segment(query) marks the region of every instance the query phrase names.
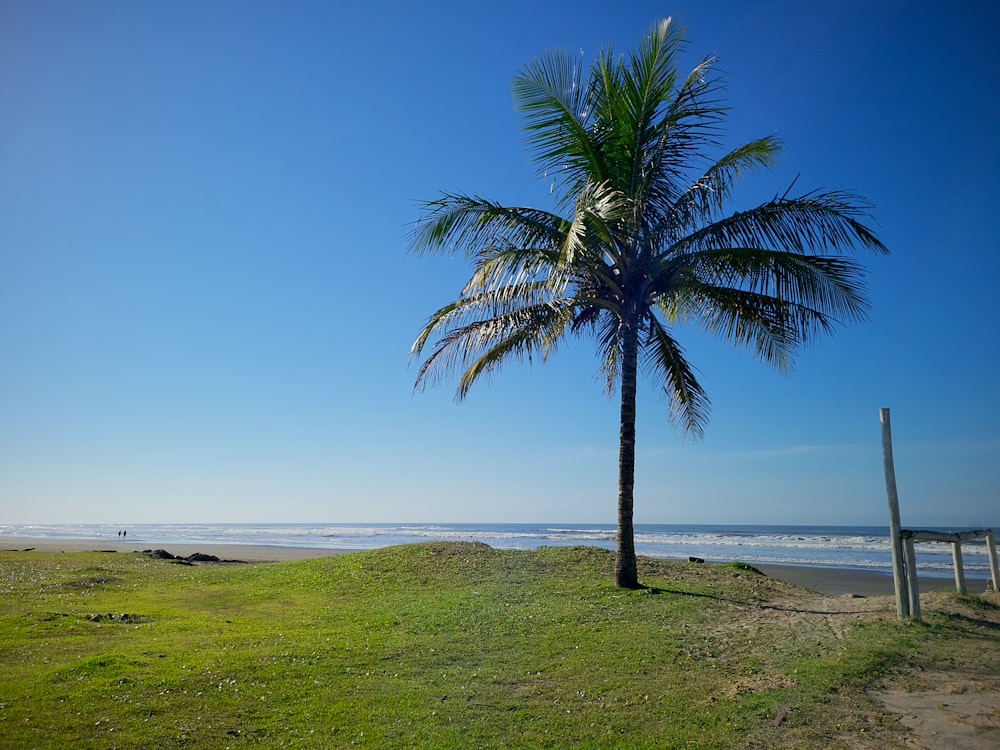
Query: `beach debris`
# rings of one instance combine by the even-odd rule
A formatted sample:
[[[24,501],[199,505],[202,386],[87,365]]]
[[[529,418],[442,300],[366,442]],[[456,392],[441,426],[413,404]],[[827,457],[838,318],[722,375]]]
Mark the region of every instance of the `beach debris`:
[[[773,726],[779,726],[785,722],[789,715],[792,710],[791,708],[786,707],[778,707],[778,711],[776,716],[772,723]]]
[[[202,553],[193,553],[185,559],[191,562],[219,562],[220,558],[214,555]]]
[[[153,559],[169,560],[177,564],[188,565],[199,562],[218,563],[243,563],[246,561],[230,559],[221,559],[217,556],[205,553],[195,552],[185,557],[173,554],[165,550],[161,549],[153,550],[148,549],[141,552]]]
[[[704,559],[692,556],[689,556],[688,559],[689,562],[694,563],[702,564],[706,561]]]

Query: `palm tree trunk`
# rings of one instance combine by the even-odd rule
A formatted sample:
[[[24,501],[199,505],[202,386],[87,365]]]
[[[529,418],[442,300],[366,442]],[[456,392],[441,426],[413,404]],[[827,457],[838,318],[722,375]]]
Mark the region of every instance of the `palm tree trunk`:
[[[639,587],[634,541],[633,514],[637,372],[638,334],[636,325],[624,324],[624,329],[621,392],[619,470],[618,522],[615,587],[634,589]]]

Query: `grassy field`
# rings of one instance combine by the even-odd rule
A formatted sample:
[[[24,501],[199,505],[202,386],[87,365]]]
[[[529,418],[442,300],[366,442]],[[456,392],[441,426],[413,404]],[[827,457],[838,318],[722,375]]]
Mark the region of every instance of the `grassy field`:
[[[928,595],[924,623],[899,622],[884,599],[827,599],[739,566],[641,560],[642,591],[615,590],[611,585],[612,553],[585,547],[506,551],[475,544],[429,543],[298,562],[245,565],[181,565],[136,554],[0,552],[0,748],[482,747],[735,748],[903,747],[904,729],[870,696],[881,677],[975,660],[1000,673],[996,596]]]

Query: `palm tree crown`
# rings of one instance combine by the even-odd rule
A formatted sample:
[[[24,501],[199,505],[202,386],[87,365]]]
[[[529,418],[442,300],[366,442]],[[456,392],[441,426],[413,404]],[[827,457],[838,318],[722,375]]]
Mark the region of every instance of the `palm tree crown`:
[[[678,74],[683,32],[668,19],[658,23],[626,57],[605,50],[592,65],[587,79],[574,58],[562,51],[543,55],[514,78],[513,91],[540,172],[553,180],[554,209],[511,207],[466,194],[445,194],[427,203],[412,240],[416,251],[463,252],[473,259],[473,273],[456,300],[434,312],[411,348],[411,356],[427,354],[416,377],[418,387],[459,370],[458,396],[511,357],[548,356],[567,334],[588,334],[595,338],[608,393],[621,392],[617,586],[637,587],[632,521],[637,370],[640,364],[666,390],[671,421],[689,434],[700,436],[707,421],[709,402],[673,333],[682,324],[695,324],[754,352],[762,360],[786,370],[797,348],[837,323],[863,319],[867,310],[861,265],[842,253],[857,247],[887,251],[866,223],[869,205],[857,196],[841,191],[815,191],[792,197],[787,192],[748,210],[726,213],[735,186],[744,175],[774,165],[782,144],[773,136],[751,141],[713,160],[726,112],[718,100],[720,81],[707,58],[685,77]]]

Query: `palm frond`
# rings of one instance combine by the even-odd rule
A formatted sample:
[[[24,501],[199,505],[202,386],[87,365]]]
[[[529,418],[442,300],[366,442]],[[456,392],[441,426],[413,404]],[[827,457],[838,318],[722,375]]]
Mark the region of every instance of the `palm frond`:
[[[613,262],[621,262],[621,254],[617,244],[616,226],[629,212],[629,203],[625,195],[607,182],[595,184],[588,184],[578,195],[573,218],[565,234],[560,260],[564,264],[571,265],[582,259],[586,261],[600,260],[605,255],[610,256]]]
[[[444,338],[448,330],[462,328],[492,319],[503,320],[514,320],[520,309],[528,309],[558,304],[558,297],[553,294],[548,280],[537,280],[503,286],[493,289],[466,289],[457,300],[442,307],[429,317],[425,325],[411,347],[410,357],[419,356],[430,340],[436,337]]]
[[[684,319],[695,322],[709,332],[731,342],[738,347],[751,349],[757,358],[783,371],[789,371],[798,348],[810,342],[818,333],[830,333],[838,322],[824,310],[802,303],[791,302],[786,299],[741,289],[705,285],[699,288],[689,288],[686,292],[681,314]]]
[[[524,301],[524,291],[540,294],[544,293],[551,297],[560,297],[571,280],[559,265],[559,249],[505,246],[491,247],[481,253],[477,258],[474,271],[461,293],[462,298],[485,294],[494,295],[492,303],[504,306],[512,304],[517,300]]]
[[[576,186],[591,178],[601,180],[605,178],[601,151],[589,127],[593,104],[592,74],[584,70],[581,62],[564,51],[553,51],[540,57],[513,78],[512,87],[515,109],[523,113],[529,148],[534,154],[540,174],[552,173],[555,179],[566,186],[559,200],[573,200]]]
[[[863,220],[870,219],[869,205],[856,195],[843,191],[815,191],[796,198],[780,196],[749,210],[735,213],[698,229],[676,243],[670,252],[688,252],[701,249],[735,247],[767,247],[805,254],[818,254],[826,252],[844,252],[858,246],[880,253],[889,252]]]
[[[652,371],[657,380],[664,383],[664,392],[669,401],[669,418],[672,424],[694,438],[702,438],[710,407],[710,401],[697,379],[695,372],[683,354],[683,350],[655,316],[650,316],[648,336],[642,347],[644,367]]]
[[[716,161],[680,195],[671,208],[663,213],[661,223],[655,230],[659,234],[673,233],[675,237],[698,227],[700,222],[711,221],[725,206],[732,196],[734,188],[743,177],[752,172],[773,167],[782,148],[780,139],[773,135],[748,142],[730,151]]]
[[[655,26],[625,61],[612,58],[610,51],[601,58],[601,85],[597,87],[597,117],[602,131],[609,134],[604,146],[609,153],[608,162],[623,171],[614,178],[615,185],[629,195],[636,195],[648,157],[648,143],[653,125],[676,83],[677,73],[676,57],[683,41],[682,31],[668,18]]]
[[[557,214],[538,209],[506,206],[474,196],[444,193],[439,198],[422,204],[425,212],[412,232],[411,247],[415,252],[458,252],[472,256],[488,246],[502,242],[512,245],[556,246],[562,241],[569,223]]]
[[[601,363],[600,370],[604,375],[604,385],[606,393],[610,396],[614,393],[615,388],[621,377],[622,353],[622,342],[620,332],[620,317],[611,315],[603,315],[598,318],[599,323],[598,336],[598,350],[601,355]]]
[[[554,350],[562,331],[569,322],[568,305],[548,302],[513,309],[488,318],[477,319],[465,325],[458,325],[448,319],[456,312],[451,304],[441,309],[431,319],[414,346],[419,354],[432,334],[443,327],[444,332],[418,371],[415,388],[420,388],[445,377],[456,369],[462,369],[456,396],[460,399],[464,398],[472,384],[482,375],[493,371],[512,355],[518,358],[538,353],[544,357]]]
[[[677,90],[670,93],[663,103],[659,119],[645,134],[642,150],[646,157],[640,171],[636,172],[635,190],[646,214],[643,224],[652,226],[677,203],[688,184],[688,172],[692,166],[707,158],[706,148],[716,145],[716,132],[722,123],[726,110],[715,97],[722,83],[712,73],[715,58],[705,58],[689,75]]]
[[[740,289],[797,304],[801,304],[819,309],[840,322],[853,322],[865,319],[868,309],[863,267],[854,259],[842,256],[819,256],[757,248],[726,248],[721,250],[710,250],[685,256],[682,263],[692,276],[713,287]]]

